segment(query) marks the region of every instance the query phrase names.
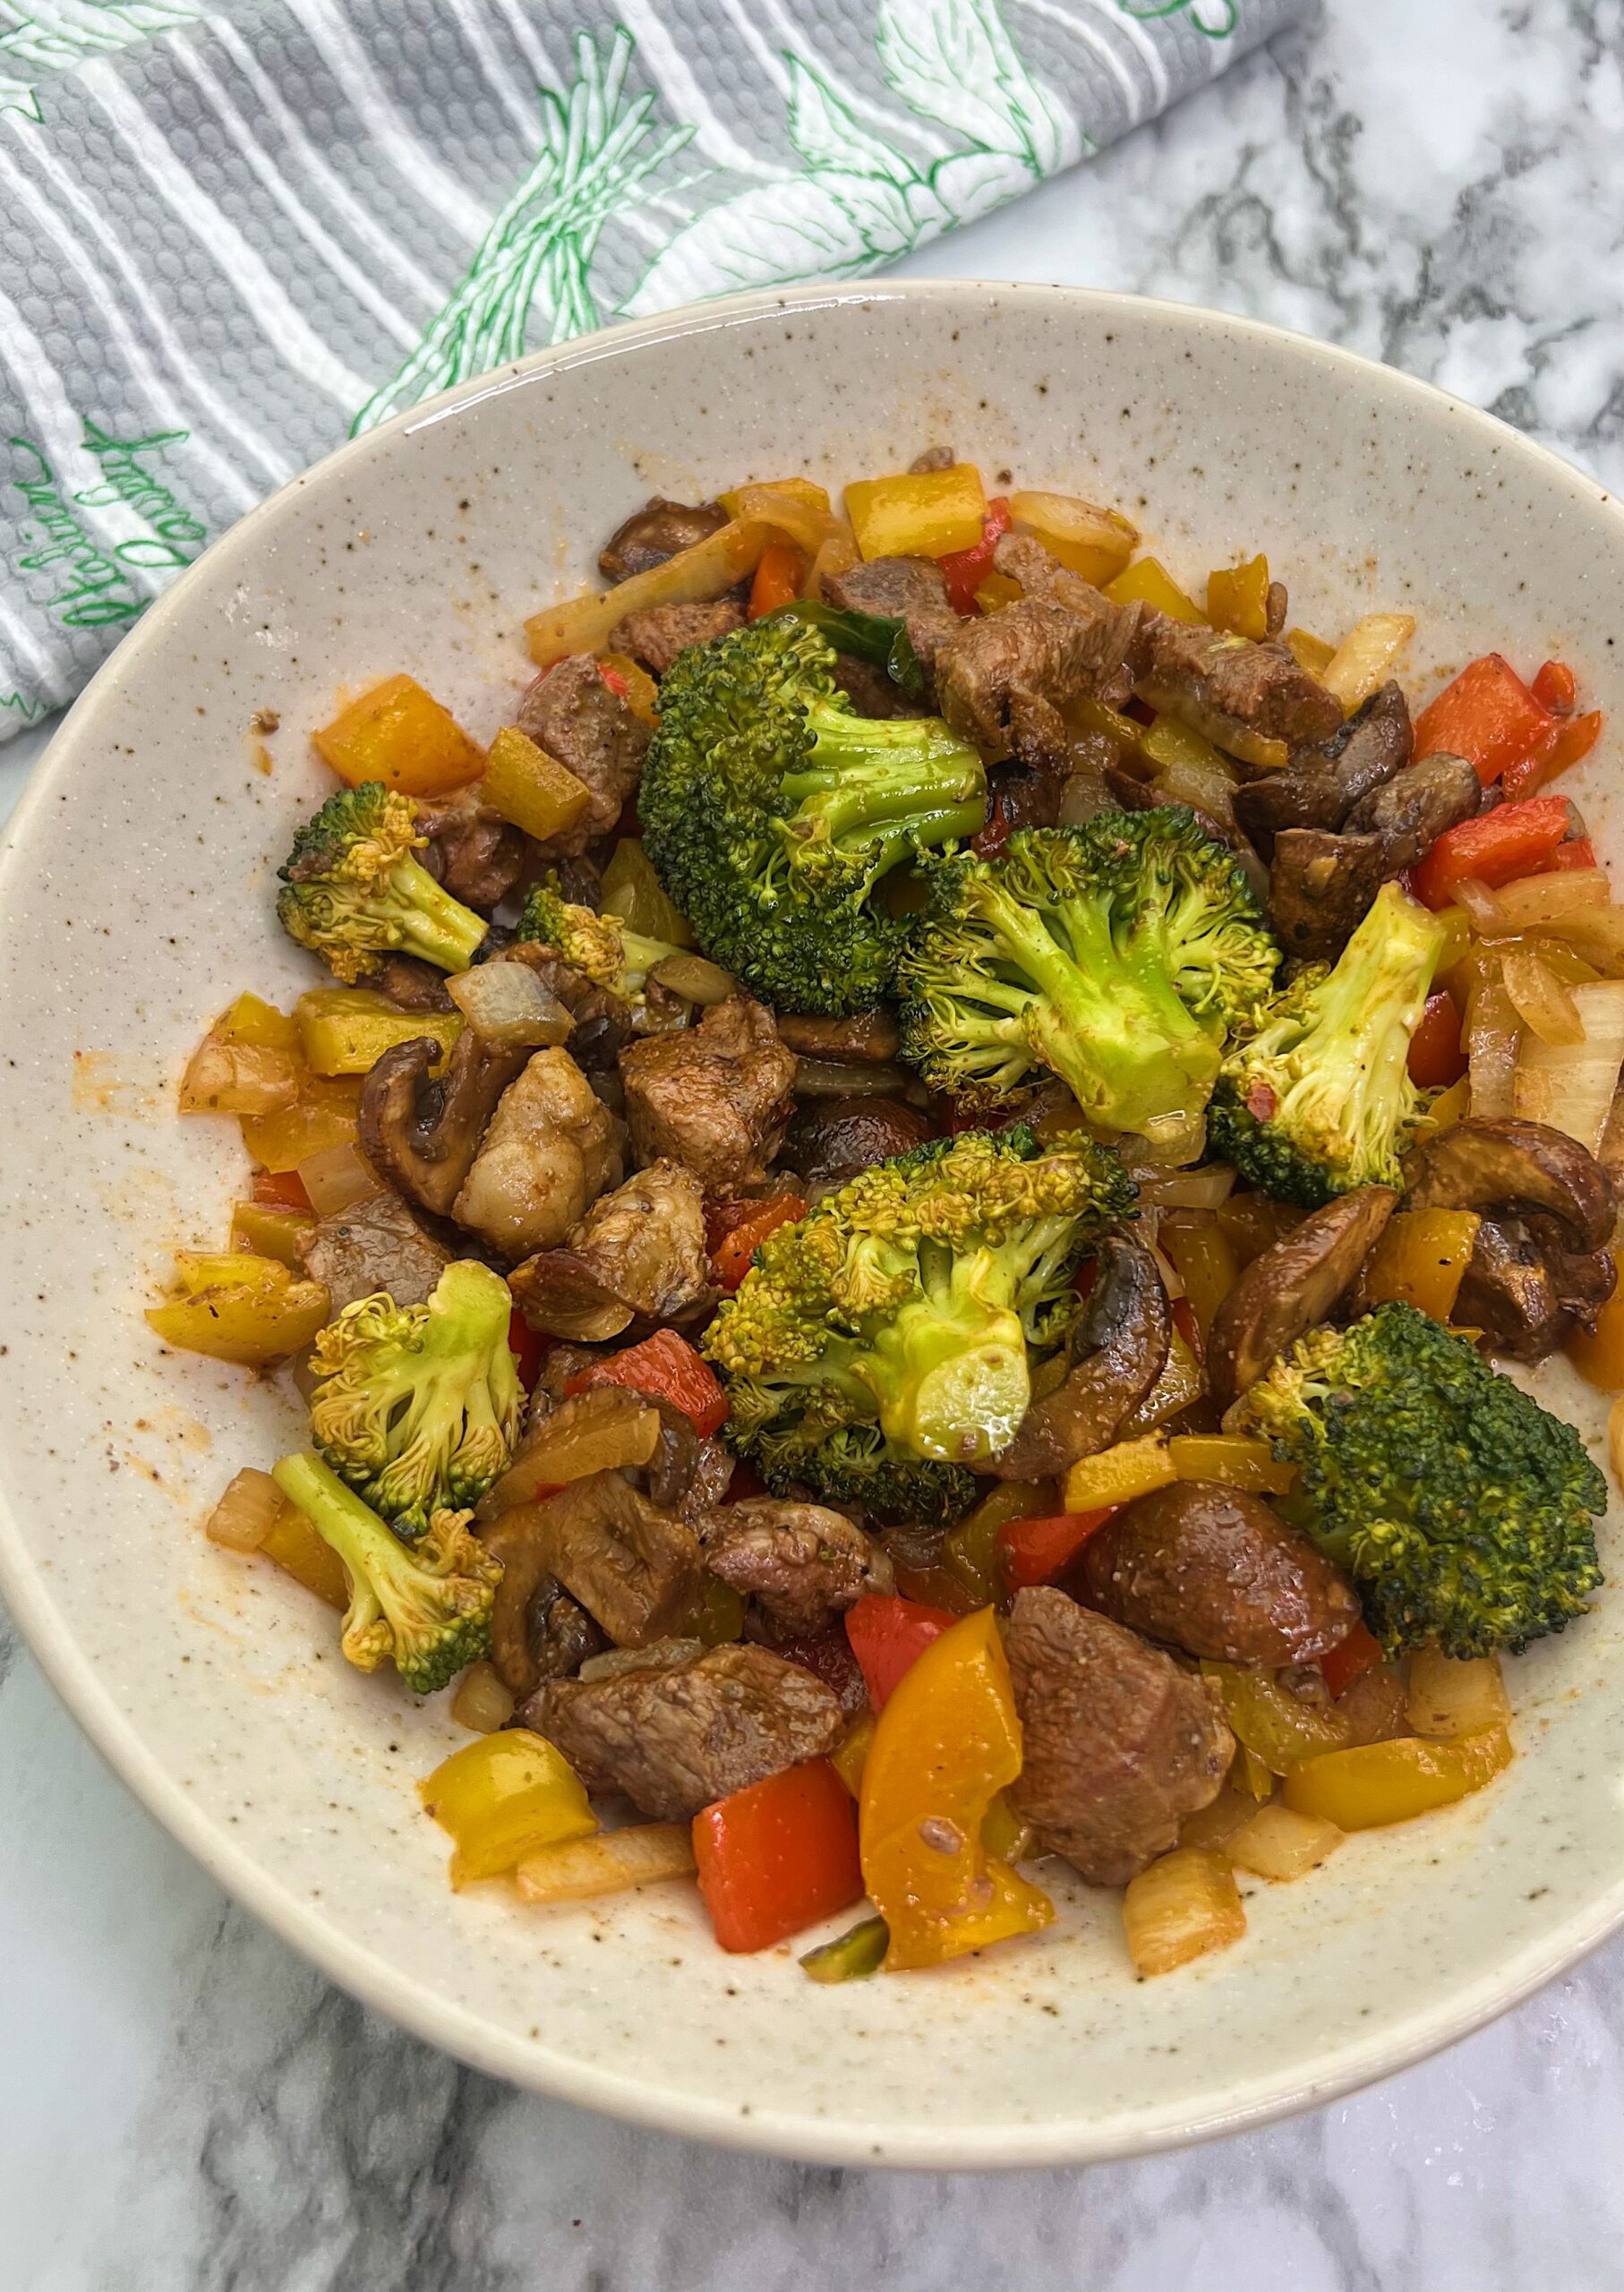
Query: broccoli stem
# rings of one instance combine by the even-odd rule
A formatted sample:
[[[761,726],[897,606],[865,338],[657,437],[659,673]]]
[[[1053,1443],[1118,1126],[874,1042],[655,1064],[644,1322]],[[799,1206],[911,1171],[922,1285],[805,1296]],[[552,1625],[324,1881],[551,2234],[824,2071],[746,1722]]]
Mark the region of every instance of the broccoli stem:
[[[343,1563],[351,1583],[351,1604],[345,1626],[346,1648],[356,1629],[363,1630],[384,1612],[375,1586],[397,1576],[404,1595],[412,1565],[406,1551],[384,1522],[313,1451],[302,1451],[282,1458],[273,1467],[271,1475],[284,1493],[306,1517]]]
[[[1312,1031],[1303,1034],[1313,1053],[1303,1075],[1284,1091],[1275,1120],[1290,1130],[1315,1138],[1322,1129],[1364,1145],[1366,1133],[1380,1127],[1388,1110],[1405,1102],[1409,1042],[1420,1021],[1446,933],[1437,919],[1413,901],[1382,898],[1372,907],[1334,968],[1313,990]]]
[[[487,935],[486,920],[447,894],[429,872],[407,854],[391,865],[387,878],[389,902],[404,930],[403,949],[451,972],[466,970]]]
[[[878,1400],[881,1428],[887,1439],[910,1454],[929,1460],[964,1465],[985,1461],[1008,1448],[1030,1401],[1030,1387],[1024,1330],[1012,1301],[1013,1268],[987,1249],[959,1256],[928,1245],[920,1251],[924,1296],[899,1311],[872,1338],[872,1388]]]

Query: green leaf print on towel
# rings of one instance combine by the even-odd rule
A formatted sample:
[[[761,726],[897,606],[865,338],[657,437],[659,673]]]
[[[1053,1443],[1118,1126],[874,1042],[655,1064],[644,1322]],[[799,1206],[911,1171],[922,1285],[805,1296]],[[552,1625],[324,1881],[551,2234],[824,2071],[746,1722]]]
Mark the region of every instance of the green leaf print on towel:
[[[124,48],[149,35],[192,21],[201,13],[202,0],[35,0],[26,13],[9,0],[0,0],[0,111],[14,109],[37,121],[42,117],[38,93],[42,81],[93,56]]]

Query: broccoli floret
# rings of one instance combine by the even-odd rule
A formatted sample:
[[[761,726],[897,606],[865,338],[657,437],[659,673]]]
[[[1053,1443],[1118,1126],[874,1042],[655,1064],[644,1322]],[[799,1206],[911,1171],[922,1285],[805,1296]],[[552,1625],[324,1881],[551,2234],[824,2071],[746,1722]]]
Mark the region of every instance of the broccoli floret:
[[[873,898],[882,877],[924,849],[975,834],[986,821],[986,774],[979,754],[935,717],[876,722],[858,716],[831,679],[836,654],[814,629],[791,618],[765,620],[681,652],[660,686],[661,720],[645,759],[638,804],[646,852],[666,890],[693,927],[699,946],[766,1000],[791,1011],[836,1015],[871,1005],[889,986],[910,923]]]
[[[974,1499],[971,1467],[1000,1453],[1013,1437],[1031,1398],[1030,1362],[1060,1344],[1079,1305],[1072,1278],[1105,1222],[1129,1213],[1135,1189],[1115,1156],[1078,1133],[1042,1148],[1028,1128],[938,1141],[865,1170],[801,1219],[770,1235],[734,1297],[724,1300],[703,1343],[728,1385],[731,1441],[777,1490],[800,1480],[832,1499],[923,1519],[953,1518]]]
[[[662,960],[683,952],[674,945],[633,931],[611,912],[601,913],[564,899],[555,878],[534,887],[526,898],[518,926],[518,937],[548,945],[594,983],[620,997],[637,1012],[645,1007],[648,975]]]
[[[410,799],[373,782],[335,793],[297,833],[288,860],[278,872],[284,885],[276,902],[278,919],[291,937],[321,955],[339,979],[350,984],[378,968],[384,955],[397,951],[422,958],[449,972],[466,970],[487,933],[486,921],[449,895],[411,855],[427,841],[416,833],[416,806]]]
[[[362,1671],[372,1672],[389,1656],[405,1684],[416,1694],[433,1694],[467,1664],[490,1654],[493,1597],[502,1572],[500,1562],[468,1529],[469,1512],[447,1509],[435,1512],[423,1538],[409,1547],[313,1452],[304,1451],[279,1460],[272,1475],[286,1496],[302,1510],[342,1562],[348,1575],[351,1595],[340,1640],[345,1657]]]
[[[1297,1467],[1299,1487],[1280,1503],[1355,1583],[1371,1627],[1390,1653],[1435,1641],[1448,1656],[1469,1657],[1521,1646],[1582,1613],[1602,1578],[1590,1517],[1606,1509],[1606,1483],[1575,1431],[1488,1365],[1470,1342],[1406,1304],[1390,1302],[1346,1329],[1312,1331],[1252,1387],[1227,1423],[1269,1438],[1277,1458]]]
[[[508,1339],[513,1302],[505,1280],[477,1261],[457,1261],[447,1267],[428,1303],[402,1309],[382,1293],[355,1302],[316,1338],[312,1358],[320,1378],[310,1404],[313,1441],[328,1465],[405,1537],[425,1534],[434,1512],[474,1504],[509,1463],[519,1430],[524,1396]]]
[[[1000,1106],[1046,1067],[1065,1081],[1091,1123],[1168,1143],[1192,1131],[1218,1075],[1225,1034],[1266,995],[1280,957],[1248,883],[1229,852],[1204,834],[1187,808],[1168,806],[1137,813],[1108,809],[1079,826],[1018,831],[996,859],[958,854],[932,863],[933,895],[927,916],[899,969],[903,1053],[935,1087],[979,1109]]]
[[[1306,971],[1262,1012],[1254,1028],[1227,1056],[1210,1110],[1209,1138],[1213,1150],[1261,1190],[1311,1210],[1366,1184],[1401,1184],[1400,1160],[1427,1100],[1408,1077],[1407,1055],[1447,934],[1440,920],[1392,883],[1384,886],[1334,966]]]

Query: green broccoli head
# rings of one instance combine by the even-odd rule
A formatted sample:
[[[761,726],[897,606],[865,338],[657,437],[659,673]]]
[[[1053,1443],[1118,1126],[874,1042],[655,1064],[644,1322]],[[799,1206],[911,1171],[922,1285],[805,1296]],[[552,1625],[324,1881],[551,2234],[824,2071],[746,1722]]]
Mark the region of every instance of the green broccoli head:
[[[291,937],[321,955],[338,978],[351,984],[378,968],[385,955],[397,951],[419,957],[451,972],[466,969],[488,932],[484,919],[449,895],[411,854],[426,841],[416,833],[416,807],[411,800],[378,782],[338,791],[298,832],[287,861],[278,872],[283,884],[277,903],[278,917]]]
[[[1091,1123],[1170,1144],[1192,1132],[1218,1076],[1225,1032],[1245,1018],[1268,991],[1280,956],[1248,883],[1229,851],[1205,834],[1187,808],[1167,806],[1139,813],[1108,809],[1079,826],[1018,831],[996,859],[960,854],[932,863],[932,905],[899,970],[903,1052],[932,1086],[977,1108],[996,1108],[1047,1067],[1065,1081]]]
[[[857,716],[832,680],[836,654],[816,630],[795,618],[763,620],[681,653],[661,684],[661,720],[645,759],[638,804],[646,851],[665,888],[691,924],[701,948],[766,1000],[791,1011],[836,1015],[871,1005],[889,986],[910,922],[885,911],[873,895],[884,877],[922,850],[975,834],[986,822],[986,774],[979,754],[935,717],[878,722]]]
[[[401,1309],[385,1294],[350,1304],[316,1339],[312,1359],[319,1379],[311,1401],[312,1438],[327,1464],[406,1538],[424,1535],[435,1512],[474,1504],[508,1465],[518,1434],[524,1396],[508,1340],[512,1303],[507,1283],[481,1262],[457,1260],[447,1267],[428,1303]]]
[[[565,900],[554,877],[530,891],[519,919],[518,937],[548,945],[593,982],[636,1007],[644,1004],[648,974],[659,962],[683,951],[671,944],[635,932],[612,915]]]
[[[1256,1025],[1227,1056],[1211,1108],[1209,1136],[1213,1149],[1258,1187],[1310,1210],[1366,1184],[1400,1185],[1400,1160],[1427,1101],[1408,1074],[1407,1056],[1446,936],[1442,924],[1393,882],[1384,886],[1333,968],[1319,966],[1303,973],[1261,1013]]]
[[[1469,1341],[1405,1303],[1386,1303],[1347,1329],[1312,1331],[1249,1390],[1227,1423],[1270,1440],[1276,1457],[1297,1467],[1299,1485],[1281,1504],[1355,1584],[1371,1626],[1389,1653],[1435,1642],[1448,1656],[1466,1657],[1519,1648],[1581,1614],[1602,1578],[1590,1516],[1605,1509],[1606,1483],[1575,1430],[1490,1367]]]
[[[490,1653],[491,1610],[502,1571],[497,1557],[469,1532],[469,1512],[446,1509],[434,1512],[423,1537],[409,1547],[314,1453],[306,1451],[281,1459],[272,1471],[278,1484],[334,1551],[347,1571],[351,1595],[340,1640],[345,1657],[362,1671],[375,1671],[388,1656],[409,1690],[425,1696],[443,1688],[457,1672]]]
[[[865,1170],[800,1220],[769,1236],[734,1297],[724,1300],[703,1343],[728,1385],[731,1439],[775,1487],[801,1480],[829,1497],[923,1518],[951,1518],[974,1499],[970,1469],[1008,1447],[1031,1399],[1030,1361],[1062,1342],[1078,1305],[1072,1277],[1106,1223],[1131,1210],[1134,1187],[1115,1158],[1079,1133],[1041,1148],[1029,1129],[940,1141]]]

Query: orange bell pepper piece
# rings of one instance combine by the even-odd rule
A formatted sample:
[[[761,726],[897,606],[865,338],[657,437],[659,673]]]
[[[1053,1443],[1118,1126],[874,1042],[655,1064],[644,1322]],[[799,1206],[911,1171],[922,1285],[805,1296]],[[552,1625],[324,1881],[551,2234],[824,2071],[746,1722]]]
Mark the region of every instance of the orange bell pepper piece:
[[[444,707],[411,677],[398,674],[368,690],[313,736],[316,749],[338,777],[354,786],[375,780],[409,795],[435,795],[466,784],[482,773],[484,755]]]
[[[1049,1924],[1055,1914],[1049,1897],[985,1847],[981,1830],[990,1803],[1021,1770],[1021,1737],[1012,1683],[995,1612],[990,1606],[960,1621],[927,1647],[897,1686],[880,1717],[863,1772],[860,1808],[861,1868],[868,1894],[890,1929],[887,1970],[931,1966]]]
[[[1533,680],[1531,688],[1534,699],[1551,714],[1565,719],[1573,714],[1577,703],[1577,680],[1571,668],[1559,662],[1546,661]]]
[[[1566,1350],[1575,1368],[1593,1386],[1608,1392],[1624,1391],[1624,1288],[1616,1288],[1612,1296],[1599,1311],[1594,1335],[1577,1330],[1568,1340]]]
[[[720,1946],[731,1952],[751,1952],[767,1947],[859,1901],[864,1891],[852,1797],[832,1761],[819,1758],[782,1771],[704,1809],[693,1821],[692,1840],[700,1890]]]
[[[768,1236],[782,1224],[796,1221],[806,1215],[807,1204],[801,1197],[791,1193],[779,1193],[765,1199],[725,1205],[706,1219],[710,1229],[712,1266],[717,1281],[728,1291],[736,1290],[750,1269],[754,1254]]]
[[[1469,664],[1422,713],[1415,724],[1415,757],[1417,760],[1439,751],[1460,755],[1472,762],[1486,786],[1542,744],[1553,730],[1553,720],[1500,654],[1491,654]]]
[[[774,542],[765,551],[753,578],[748,609],[748,618],[753,620],[791,603],[799,596],[805,572],[805,562],[799,552],[787,542]]]
[[[1582,716],[1554,723],[1548,738],[1531,750],[1527,756],[1507,767],[1502,776],[1501,787],[1509,801],[1529,796],[1581,761],[1595,745],[1603,727],[1603,713],[1594,710]]]
[[[1419,1089],[1446,1088],[1466,1073],[1468,1061],[1461,1045],[1462,1020],[1460,1012],[1449,990],[1439,989],[1428,996],[1420,1022],[1411,1039],[1407,1060],[1410,1077]]]
[[[1320,1658],[1320,1668],[1328,1690],[1333,1699],[1339,1699],[1357,1680],[1383,1661],[1383,1652],[1380,1644],[1361,1620],[1344,1640]]]

